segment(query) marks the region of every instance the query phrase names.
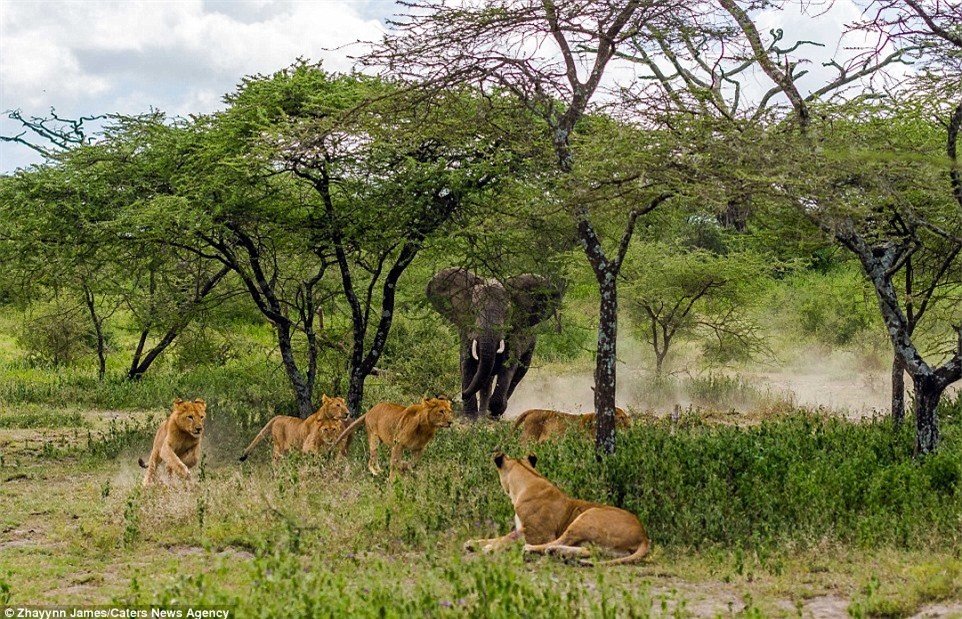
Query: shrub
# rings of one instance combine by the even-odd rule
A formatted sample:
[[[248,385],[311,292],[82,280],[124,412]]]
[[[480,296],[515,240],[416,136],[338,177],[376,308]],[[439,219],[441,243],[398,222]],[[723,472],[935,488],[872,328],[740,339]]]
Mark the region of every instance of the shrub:
[[[780,299],[776,300],[787,326],[796,325],[804,334],[828,346],[845,346],[855,343],[862,334],[868,331],[881,332],[875,299],[861,275],[854,266],[845,265],[826,275],[809,272],[796,274],[786,285],[780,287]]]
[[[233,343],[217,330],[199,325],[192,325],[179,334],[175,342],[175,368],[180,371],[185,371],[206,366],[223,366],[236,356]]]
[[[910,422],[896,432],[887,419],[858,424],[799,412],[786,418],[747,428],[700,425],[697,419],[682,419],[690,427],[672,434],[666,422],[639,424],[619,435],[616,455],[600,463],[593,459],[591,444],[571,437],[543,449],[541,468],[554,480],[577,496],[616,503],[638,514],[650,529],[656,542],[672,546],[811,545],[825,538],[862,546],[890,545],[923,548],[958,539],[957,525],[962,503],[958,489],[960,448],[946,440],[939,453],[918,462],[912,458],[913,435]]]
[[[95,350],[96,340],[89,322],[81,308],[66,308],[56,304],[37,304],[29,308],[16,332],[16,342],[26,352],[28,360],[33,364],[60,366],[70,365],[81,357]]]

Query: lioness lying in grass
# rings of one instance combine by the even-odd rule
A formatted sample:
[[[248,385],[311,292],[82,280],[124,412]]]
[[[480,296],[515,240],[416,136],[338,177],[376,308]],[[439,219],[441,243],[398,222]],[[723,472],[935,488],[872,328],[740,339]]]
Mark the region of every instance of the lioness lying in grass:
[[[536,457],[531,455],[524,459],[517,459],[498,453],[494,458],[502,487],[510,498],[515,510],[516,530],[500,538],[471,540],[464,544],[465,551],[497,551],[519,538],[525,539],[525,553],[551,553],[567,557],[584,558],[590,556],[590,550],[582,545],[589,544],[620,557],[601,564],[625,564],[641,560],[649,551],[650,541],[643,525],[635,515],[623,509],[571,498],[535,470]]]

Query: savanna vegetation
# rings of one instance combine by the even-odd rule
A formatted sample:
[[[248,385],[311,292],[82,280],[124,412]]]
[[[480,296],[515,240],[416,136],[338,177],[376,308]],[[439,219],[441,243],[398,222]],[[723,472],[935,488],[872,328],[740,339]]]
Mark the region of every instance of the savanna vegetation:
[[[962,13],[941,2],[869,2],[851,29],[882,41],[807,76],[807,43],[782,30],[760,31],[760,15],[779,6],[719,2],[505,2],[458,8],[420,1],[364,59],[365,72],[341,76],[303,59],[273,74],[244,77],[217,113],[173,119],[160,112],[69,121],[23,117],[20,141],[44,153],[45,162],[0,178],[0,602],[231,605],[240,616],[500,616],[796,615],[909,616],[921,611],[959,611],[962,597],[962,402],[954,390],[962,375],[962,185],[957,154],[962,115]],[[383,400],[409,404],[429,394],[460,395],[459,334],[424,297],[431,276],[454,265],[500,280],[531,272],[565,285],[561,310],[533,329],[538,338],[529,383],[557,376],[570,387],[547,396],[556,407],[591,401],[599,415],[595,442],[575,433],[538,447],[538,469],[572,496],[624,507],[646,524],[655,549],[640,567],[580,568],[523,555],[520,545],[500,556],[467,555],[464,540],[509,532],[514,516],[491,461],[495,451],[523,452],[508,422],[480,421],[439,429],[419,465],[391,482],[367,474],[362,440],[346,456],[291,454],[273,468],[266,447],[242,464],[235,461],[251,438],[274,414],[307,417],[325,395],[344,396],[354,417]],[[206,399],[208,415],[203,456],[191,484],[141,488],[138,465],[174,397]],[[758,368],[795,365],[802,359],[846,373],[892,395],[871,415],[807,406],[761,384]],[[615,403],[633,415],[632,427],[615,431]],[[638,69],[627,85],[610,75],[626,65]],[[550,54],[530,53],[519,41],[539,41]]]

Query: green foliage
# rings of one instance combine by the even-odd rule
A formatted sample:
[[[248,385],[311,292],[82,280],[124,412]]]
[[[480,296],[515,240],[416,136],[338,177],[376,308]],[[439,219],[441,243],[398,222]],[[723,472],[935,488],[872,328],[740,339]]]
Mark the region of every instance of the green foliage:
[[[174,397],[192,398],[201,397],[206,399],[213,415],[223,414],[245,427],[259,425],[275,414],[296,414],[296,406],[288,393],[285,378],[264,356],[258,355],[230,362],[224,367],[203,366],[188,372],[165,371],[146,375],[138,381],[125,380],[119,375],[109,375],[105,381],[99,381],[94,373],[72,369],[45,371],[14,365],[0,366],[0,400],[11,406],[24,404],[61,406],[64,401],[80,406],[104,410],[139,410],[168,411]]]
[[[25,406],[21,405],[0,412],[0,428],[83,428],[89,426],[89,422],[76,410],[60,410],[43,407]]]
[[[217,585],[218,574],[184,576],[152,599],[132,595],[124,601],[133,603],[176,604],[189,599],[192,604],[231,606],[240,616],[277,617],[376,617],[399,618],[415,616],[498,618],[561,616],[647,617],[652,604],[648,586],[621,590],[606,582],[602,574],[589,572],[565,583],[547,583],[546,578],[531,573],[517,553],[483,560],[459,561],[426,570],[415,583],[406,584],[388,563],[367,567],[378,575],[372,578],[357,579],[357,567],[350,562],[339,562],[330,569],[305,569],[298,556],[276,549],[252,560],[245,576],[247,594],[241,596]]]
[[[562,310],[562,317],[559,331],[549,318],[549,324],[543,326],[539,329],[535,356],[536,362],[567,363],[592,357],[597,336],[597,330],[592,328],[592,316],[588,313],[580,313]]]
[[[699,406],[737,408],[761,404],[775,399],[770,394],[763,392],[755,385],[741,378],[719,374],[710,373],[703,376],[693,376],[683,382],[684,393],[688,395],[693,403]]]
[[[536,447],[539,471],[574,497],[617,505],[640,516],[656,545],[677,549],[739,548],[763,554],[796,548],[813,548],[824,542],[868,548],[944,549],[962,544],[957,525],[962,508],[962,451],[956,439],[962,431],[955,421],[944,425],[946,440],[941,451],[916,461],[911,420],[896,432],[887,418],[857,423],[798,412],[747,427],[708,424],[698,409],[685,412],[674,430],[668,421],[638,422],[618,435],[617,453],[599,461],[591,443],[577,433]],[[472,537],[505,533],[512,522],[512,506],[500,486],[491,457],[495,451],[524,454],[509,423],[483,423],[441,430],[416,468],[392,484],[370,480],[360,463],[366,458],[365,440],[355,440],[350,458],[359,464],[346,469],[334,459],[320,470],[300,469],[296,458],[286,458],[271,491],[294,497],[304,488],[315,488],[315,475],[336,479],[330,492],[350,491],[353,497],[346,505],[321,508],[318,517],[349,518],[353,527],[330,534],[360,550],[375,545],[397,549],[422,551]],[[261,501],[263,490],[251,480],[250,498],[231,489],[234,507],[228,512],[219,509],[217,495],[205,496],[205,523],[230,529],[241,514],[234,509],[247,500]],[[150,432],[142,425],[139,434],[124,434],[121,428],[93,456],[112,457],[133,439],[146,447]],[[315,500],[340,502],[322,493]],[[185,517],[197,519],[195,509]]]
[[[161,421],[160,416],[149,415],[132,421],[126,419],[122,421],[111,420],[106,429],[88,432],[85,455],[95,458],[115,459],[133,447],[140,447],[156,433],[157,426]]]
[[[863,339],[867,332],[881,333],[881,323],[874,294],[857,269],[856,265],[849,263],[823,274],[811,271],[802,271],[791,275],[784,284],[773,291],[772,304],[777,308],[776,313],[786,326],[794,324],[801,333],[828,347],[845,347]]]
[[[203,366],[223,366],[236,356],[233,343],[226,337],[215,329],[202,327],[195,325],[184,330],[178,337],[176,341],[174,367],[180,371],[186,371]]]
[[[601,463],[594,462],[589,443],[571,439],[544,447],[538,467],[567,490],[584,498],[614,502],[638,514],[650,529],[655,542],[672,546],[750,546],[813,545],[826,538],[865,547],[885,545],[925,547],[959,539],[955,526],[962,503],[959,488],[958,452],[947,443],[942,452],[918,462],[912,458],[912,424],[895,433],[888,420],[857,424],[798,413],[780,421],[767,421],[755,427],[703,426],[695,414],[682,419],[682,430],[672,434],[666,424],[639,424],[620,435],[616,454]]]
[[[123,544],[128,547],[134,544],[140,538],[140,506],[141,486],[136,486],[129,494],[126,501],[123,515],[124,521]]]
[[[32,305],[25,314],[22,322],[16,330],[16,341],[24,351],[28,360],[31,364],[54,366],[66,366],[75,363],[82,357],[90,354],[94,348],[92,339],[93,335],[89,319],[84,315],[83,309],[78,307],[68,308],[55,303]]]
[[[656,369],[659,374],[673,343],[679,340],[698,340],[708,360],[723,362],[748,359],[764,349],[756,323],[748,308],[754,298],[765,288],[773,266],[760,255],[752,252],[732,252],[721,254],[698,247],[685,249],[666,243],[637,243],[629,254],[624,269],[624,276],[629,283],[624,293],[627,312],[638,332],[651,345],[656,357]]]

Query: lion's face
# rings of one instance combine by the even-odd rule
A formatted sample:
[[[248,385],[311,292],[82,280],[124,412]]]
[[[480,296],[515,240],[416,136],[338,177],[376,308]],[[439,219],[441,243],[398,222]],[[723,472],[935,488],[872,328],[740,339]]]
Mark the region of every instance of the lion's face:
[[[174,423],[179,429],[185,433],[196,437],[200,437],[204,430],[204,423],[206,415],[206,404],[204,400],[199,397],[192,402],[186,402],[179,398],[174,401],[172,412]]]
[[[427,417],[432,426],[439,427],[449,427],[453,422],[453,415],[450,400],[442,396],[423,400],[423,405],[428,409]]]
[[[311,431],[309,439],[310,443],[305,445],[305,449],[309,448],[318,449],[323,445],[332,445],[340,435],[343,428],[340,421],[332,419],[322,419],[317,421]]]
[[[618,407],[615,407],[615,423],[617,427],[627,428],[631,425],[631,420],[627,413],[622,409]]]
[[[342,430],[341,424],[334,422],[330,423],[324,424],[318,428],[318,437],[320,441],[325,444],[330,445],[338,438]]]
[[[329,397],[323,394],[322,399],[322,405],[320,410],[324,413],[324,417],[329,419],[340,420],[348,418],[350,412],[343,397]]]

